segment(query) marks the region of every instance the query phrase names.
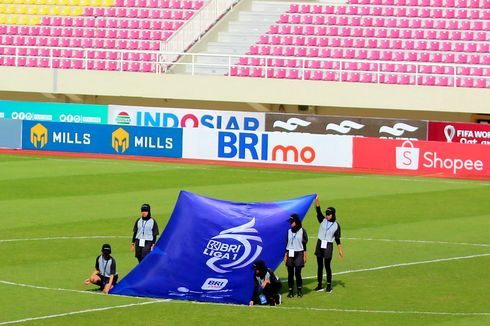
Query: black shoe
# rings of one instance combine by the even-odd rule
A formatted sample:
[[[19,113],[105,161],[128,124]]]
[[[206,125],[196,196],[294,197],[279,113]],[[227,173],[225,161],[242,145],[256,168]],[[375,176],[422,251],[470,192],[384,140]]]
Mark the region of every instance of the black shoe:
[[[333,291],[332,288],[331,284],[327,284],[327,286],[325,290],[327,293],[331,293]]]
[[[292,290],[290,290],[287,296],[289,298],[293,298],[294,296],[294,294]]]
[[[319,285],[313,290],[316,291],[322,291],[323,289],[322,285],[321,284],[317,284]]]
[[[298,290],[298,296],[297,294],[298,298],[299,298],[303,297],[302,291],[300,290]]]

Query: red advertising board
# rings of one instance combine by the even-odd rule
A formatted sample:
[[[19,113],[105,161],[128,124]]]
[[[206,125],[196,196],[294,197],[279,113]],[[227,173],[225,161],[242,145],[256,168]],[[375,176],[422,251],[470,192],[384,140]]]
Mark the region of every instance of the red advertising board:
[[[359,170],[391,174],[401,174],[458,178],[490,179],[490,152],[487,145],[476,144],[472,145],[455,143],[420,141],[386,140],[384,139],[355,137],[353,145],[353,168]]]
[[[428,127],[428,141],[441,141],[451,143],[480,144],[490,145],[490,124],[464,123],[438,122],[430,121]]]

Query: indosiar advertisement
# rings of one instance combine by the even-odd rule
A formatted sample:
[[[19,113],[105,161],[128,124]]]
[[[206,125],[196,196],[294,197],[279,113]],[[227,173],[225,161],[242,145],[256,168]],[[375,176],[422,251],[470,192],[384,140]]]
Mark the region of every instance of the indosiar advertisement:
[[[74,104],[42,102],[29,102],[7,101],[0,101],[0,118],[19,120],[49,121],[56,122],[81,123],[107,124],[108,106],[104,105]]]
[[[23,121],[22,136],[22,149],[71,152],[106,154],[114,154],[182,158],[182,128],[149,128],[125,126],[66,123]]]

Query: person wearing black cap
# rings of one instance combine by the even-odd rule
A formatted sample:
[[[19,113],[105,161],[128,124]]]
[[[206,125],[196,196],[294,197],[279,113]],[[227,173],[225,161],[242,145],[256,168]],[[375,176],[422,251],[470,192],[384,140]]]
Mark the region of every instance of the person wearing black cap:
[[[318,284],[315,290],[318,291],[322,290],[323,266],[325,265],[327,280],[325,291],[329,293],[332,292],[332,276],[331,263],[333,251],[333,242],[335,239],[339,253],[340,259],[343,259],[343,251],[340,240],[341,234],[340,226],[336,220],[336,211],[334,207],[328,207],[325,212],[325,216],[323,215],[321,210],[318,196],[316,196],[315,202],[317,214],[317,218],[320,224],[318,235],[318,239],[315,252],[317,259],[318,268],[317,273],[317,278]]]
[[[291,227],[288,231],[286,242],[286,252],[284,258],[288,273],[288,286],[289,290],[288,294],[288,298],[294,297],[294,276],[296,276],[297,293],[298,297],[302,297],[302,280],[301,271],[307,260],[306,245],[308,241],[308,238],[306,230],[302,228],[302,223],[299,216],[296,214],[292,214],[289,220]]]
[[[156,242],[157,235],[159,234],[158,226],[156,220],[152,218],[151,213],[151,209],[149,204],[143,204],[141,207],[141,217],[137,219],[134,225],[133,232],[131,247],[131,251],[135,252],[135,256],[138,260],[140,263],[146,255],[152,250]]]
[[[263,305],[268,304],[272,306],[276,305],[281,303],[281,297],[280,292],[282,285],[280,279],[276,276],[272,270],[268,268],[263,260],[258,260],[253,263],[252,268],[254,271],[254,289],[252,298],[249,304],[252,305],[262,304]]]
[[[101,254],[96,259],[95,270],[90,277],[84,280],[84,285],[94,284],[100,286],[100,290],[107,294],[112,287],[117,283],[118,278],[118,274],[116,270],[116,263],[115,259],[111,255],[111,246],[108,244],[104,244],[101,250]]]

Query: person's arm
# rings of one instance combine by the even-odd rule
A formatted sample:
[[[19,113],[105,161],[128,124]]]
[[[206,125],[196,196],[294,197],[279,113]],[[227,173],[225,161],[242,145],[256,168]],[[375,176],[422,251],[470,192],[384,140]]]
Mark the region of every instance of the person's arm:
[[[325,217],[321,211],[320,202],[319,203],[319,198],[317,195],[315,199],[315,203],[316,209],[318,222],[321,223],[325,218]]]
[[[284,262],[287,262],[288,255],[287,244],[288,246],[289,234],[289,230],[288,233],[286,235],[285,241],[286,245],[285,249]]]
[[[339,256],[342,260],[344,256],[343,254],[343,251],[340,238],[341,236],[341,232],[340,225],[337,223],[338,228],[334,234],[334,238],[338,248],[339,254]]]
[[[254,305],[254,300],[258,295],[258,285],[257,281],[254,276],[254,292],[253,290],[252,298],[250,300],[249,304],[250,306]]]
[[[105,286],[103,290],[104,293],[107,294],[108,294],[110,290],[112,287],[113,281],[114,279],[114,275],[112,273],[109,278],[109,280]]]
[[[111,258],[111,267],[109,272],[110,274],[109,280],[105,286],[103,290],[104,293],[108,294],[108,293],[113,286],[114,278],[114,277],[116,273],[116,262],[114,258]]]
[[[306,246],[308,241],[308,237],[307,233],[305,229],[303,229],[303,237],[302,242],[304,250],[304,261],[305,265],[307,261],[307,246]]]
[[[151,249],[153,249],[154,246],[156,242],[157,237],[159,233],[158,225],[155,219],[153,219],[154,222],[152,232],[153,237]]]
[[[136,234],[137,236],[138,227],[138,223],[139,219],[137,219],[134,225],[133,229],[133,233],[131,247],[131,252],[134,252],[135,248]]]

